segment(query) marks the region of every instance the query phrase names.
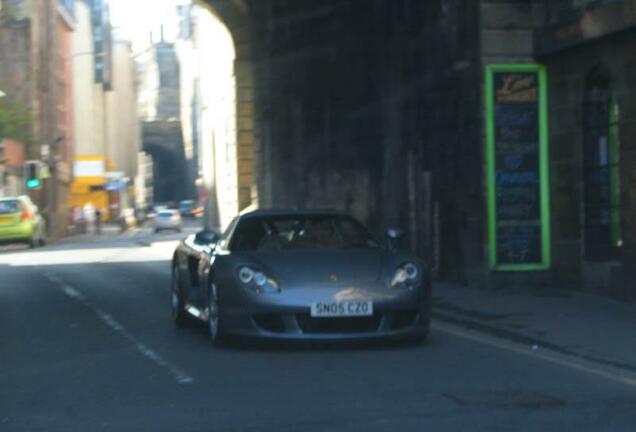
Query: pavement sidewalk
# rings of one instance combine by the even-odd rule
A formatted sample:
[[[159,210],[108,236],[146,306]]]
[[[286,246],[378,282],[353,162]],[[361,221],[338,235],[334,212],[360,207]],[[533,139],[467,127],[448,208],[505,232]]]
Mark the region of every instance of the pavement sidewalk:
[[[534,350],[547,350],[634,374],[636,370],[636,304],[623,303],[592,294],[541,288],[534,290],[507,292],[480,289],[445,283],[436,283],[433,288],[433,318],[504,339],[527,345]]]
[[[122,232],[119,224],[113,223],[104,223],[101,228],[101,232],[97,234],[92,227],[88,229],[86,233],[81,233],[70,235],[59,240],[55,243],[79,242],[86,243],[100,242],[114,240],[120,238],[128,238],[137,234],[143,230],[143,228],[134,227]]]

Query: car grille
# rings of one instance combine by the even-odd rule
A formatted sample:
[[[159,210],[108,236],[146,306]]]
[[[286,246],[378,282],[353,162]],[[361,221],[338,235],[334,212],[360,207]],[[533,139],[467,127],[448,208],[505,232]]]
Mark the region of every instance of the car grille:
[[[392,314],[392,319],[391,328],[394,330],[401,330],[409,327],[413,325],[417,317],[417,310],[406,310],[404,311],[397,311]]]
[[[298,313],[296,317],[298,325],[304,333],[358,333],[373,332],[377,331],[382,319],[382,315],[378,313],[368,317],[354,317],[332,318],[312,318],[309,313]]]

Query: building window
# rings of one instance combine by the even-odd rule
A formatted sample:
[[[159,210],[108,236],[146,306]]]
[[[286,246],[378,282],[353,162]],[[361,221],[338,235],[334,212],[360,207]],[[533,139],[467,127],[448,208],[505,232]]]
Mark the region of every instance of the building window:
[[[610,260],[618,258],[622,244],[620,189],[620,108],[612,92],[610,78],[597,67],[587,76],[584,105],[583,140],[583,237],[585,258],[591,260]]]

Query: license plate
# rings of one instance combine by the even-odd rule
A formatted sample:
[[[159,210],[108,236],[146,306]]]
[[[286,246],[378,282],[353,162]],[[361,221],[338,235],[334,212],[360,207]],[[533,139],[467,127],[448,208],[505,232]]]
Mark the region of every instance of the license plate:
[[[14,222],[15,216],[11,215],[9,216],[0,216],[0,224],[11,224]]]
[[[342,302],[320,302],[312,303],[311,308],[311,317],[344,317],[367,316],[373,315],[373,303],[370,301],[344,301]]]

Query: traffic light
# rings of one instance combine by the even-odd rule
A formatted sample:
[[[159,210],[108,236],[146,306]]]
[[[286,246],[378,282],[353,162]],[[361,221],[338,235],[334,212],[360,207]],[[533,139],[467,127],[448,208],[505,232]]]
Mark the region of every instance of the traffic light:
[[[40,173],[40,161],[26,161],[24,166],[25,172],[25,185],[28,190],[36,190],[41,188],[42,184]]]

